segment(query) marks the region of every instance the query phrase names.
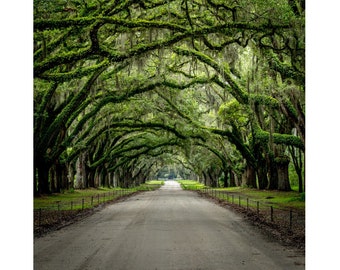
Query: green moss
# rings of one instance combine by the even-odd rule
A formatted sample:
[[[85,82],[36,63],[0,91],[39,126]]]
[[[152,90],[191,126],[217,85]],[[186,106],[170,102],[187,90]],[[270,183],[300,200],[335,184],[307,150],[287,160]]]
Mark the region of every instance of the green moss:
[[[304,83],[305,78],[303,73],[300,73],[294,70],[293,67],[285,63],[280,61],[277,56],[272,52],[267,51],[267,54],[269,59],[269,63],[272,69],[278,72],[285,78],[290,78],[295,80],[301,84],[305,84]]]
[[[288,164],[290,162],[290,158],[287,156],[279,156],[274,159],[274,161],[278,164],[283,164],[281,165]]]
[[[291,145],[299,148],[303,150],[304,150],[304,146],[300,138],[296,136],[287,134],[282,134],[274,133],[273,136],[274,143],[278,144]]]
[[[298,118],[298,114],[296,110],[291,102],[288,98],[285,98],[283,101],[283,103],[285,107],[287,110],[288,114],[292,117],[296,119]]]
[[[76,78],[81,78],[85,76],[89,75],[104,66],[108,66],[109,62],[108,60],[104,60],[104,61],[97,65],[94,65],[89,67],[79,68],[74,70],[70,72],[64,73],[48,74],[44,74],[39,78],[49,81],[54,81],[60,83],[67,81],[69,81]]]
[[[257,94],[253,94],[249,95],[249,100],[257,103],[263,105],[265,105],[271,108],[275,109],[279,107],[279,103],[276,99],[272,97],[267,95]]]
[[[273,138],[273,142],[276,144],[290,145],[301,149],[304,150],[304,146],[300,138],[296,136],[288,134],[284,134],[274,133],[272,134]],[[256,142],[257,142],[263,145],[267,145],[269,141],[270,132],[264,131],[259,127],[255,127],[254,129],[255,137]]]
[[[87,49],[83,49],[65,53],[54,56],[34,65],[34,75],[35,77],[39,77],[40,75],[46,71],[56,67],[60,65],[69,63],[80,60],[87,57],[88,56],[92,53],[91,48],[85,48]]]

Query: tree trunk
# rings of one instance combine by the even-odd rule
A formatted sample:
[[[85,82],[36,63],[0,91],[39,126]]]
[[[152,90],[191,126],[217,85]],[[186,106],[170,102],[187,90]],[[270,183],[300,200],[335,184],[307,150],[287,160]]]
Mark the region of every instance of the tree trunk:
[[[52,165],[49,171],[50,188],[52,194],[53,193],[57,193],[56,189],[57,185],[56,172],[56,165],[54,165],[56,164]]]
[[[278,190],[286,191],[290,191],[291,189],[289,179],[288,167],[289,163],[289,158],[285,156],[281,157],[279,157],[275,158],[278,170]]]
[[[210,178],[208,174],[209,173],[205,173],[204,171],[202,172],[204,179],[204,185],[211,187],[212,187],[211,179]]]
[[[61,192],[62,180],[62,166],[58,161],[55,165],[55,191],[56,193],[60,193]]]
[[[298,170],[297,173],[298,177],[299,193],[302,193],[304,190],[303,185],[303,181],[302,170]]]
[[[67,168],[66,164],[62,164],[60,169],[61,171],[60,170],[61,176],[61,189],[66,190],[70,189],[69,188],[69,187]]]
[[[86,166],[86,154],[82,153],[79,156],[79,157],[76,164],[76,181],[75,188],[78,189],[83,189],[87,187],[87,183]]]
[[[128,170],[124,170],[123,173],[121,186],[124,188],[128,188],[129,187],[129,183],[132,178],[132,173]]]
[[[102,186],[107,187],[109,187],[109,184],[107,172],[105,167],[103,166],[101,170],[100,176],[101,174],[101,180]]]
[[[232,170],[229,170],[230,180],[230,187],[235,187],[236,185],[235,180],[235,176]]]
[[[226,170],[228,169],[224,170],[224,188],[227,188],[228,186],[228,170]]]
[[[268,189],[270,190],[274,190],[278,189],[278,172],[277,165],[273,157],[272,156],[269,160],[269,184]]]
[[[38,194],[49,194],[51,193],[49,185],[49,170],[50,166],[44,162],[38,161],[36,163],[38,174]]]
[[[65,165],[62,164],[57,160],[50,170],[50,174],[51,190],[54,193],[60,193],[62,189],[68,189],[68,185],[66,168]]]
[[[115,189],[118,185],[118,181],[117,176],[118,176],[116,172],[114,172],[116,171],[112,172],[113,176],[113,186]]]
[[[219,185],[218,181],[218,177],[219,173],[218,174],[215,168],[209,168],[207,171],[207,175],[209,176],[211,184],[211,187],[218,187]]]
[[[254,168],[250,165],[247,164],[246,170],[245,173],[245,185],[252,188],[256,188],[257,184],[256,183],[256,172]]]
[[[113,174],[114,173],[110,172],[108,174],[108,183],[109,187],[115,186],[113,184]]]
[[[302,159],[303,155],[301,151],[302,150],[295,149],[292,147],[290,148],[289,148],[292,159],[296,174],[297,174],[298,178],[299,192],[301,193],[305,190],[304,188],[303,177],[304,179],[302,171],[304,166],[304,163]]]
[[[89,178],[88,176],[89,187],[91,187],[95,188],[99,187],[98,180],[96,178],[96,170],[94,169],[90,169]]]
[[[34,179],[33,184],[34,186],[33,185],[34,196],[38,196],[39,195],[38,188],[38,171],[34,163],[33,169],[34,167],[33,174],[33,179]]]
[[[266,161],[264,160],[260,160],[259,163],[257,172],[258,176],[258,188],[262,190],[262,189],[266,189],[268,186],[268,181],[267,170]]]
[[[238,187],[242,186],[242,175],[240,173],[236,173],[235,176],[236,180],[236,184]]]
[[[67,167],[68,169],[68,176],[67,174],[68,182],[68,187],[69,189],[74,188],[74,183],[75,171],[73,162],[72,162],[70,163],[69,163]]]

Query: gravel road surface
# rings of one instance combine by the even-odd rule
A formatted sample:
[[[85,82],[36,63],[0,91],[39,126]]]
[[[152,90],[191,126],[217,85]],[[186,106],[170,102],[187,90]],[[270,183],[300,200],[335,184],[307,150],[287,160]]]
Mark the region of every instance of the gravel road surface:
[[[164,186],[158,190],[139,194],[121,202],[110,205],[79,222],[34,240],[34,269],[58,270],[113,269],[139,270],[188,269],[269,270],[283,270],[305,269],[305,257],[297,251],[290,249],[270,240],[263,236],[253,227],[249,225],[238,215],[203,198],[199,197],[196,193],[182,190],[176,181],[166,181]]]

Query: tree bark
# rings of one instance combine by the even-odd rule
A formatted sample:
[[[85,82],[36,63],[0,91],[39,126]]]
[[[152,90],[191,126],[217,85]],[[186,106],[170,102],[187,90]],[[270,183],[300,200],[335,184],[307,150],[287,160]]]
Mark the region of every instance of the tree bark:
[[[303,180],[303,173],[302,173],[304,165],[302,158],[303,155],[301,150],[297,150],[293,148],[290,148],[290,152],[295,170],[296,173],[298,177],[298,181],[299,191],[301,193],[305,190]]]
[[[68,183],[68,188],[70,189],[74,189],[74,183],[75,171],[73,162],[72,162],[68,164],[67,167],[68,175],[67,173]]]
[[[56,170],[56,165],[54,165],[56,164],[52,165],[49,171],[50,187],[51,193],[57,193],[57,188],[55,187],[57,187]]]
[[[230,172],[226,169],[225,171],[224,169],[224,188],[227,188],[228,186],[228,172]]]
[[[95,178],[96,170],[88,168],[87,169],[88,172],[87,173],[88,177],[87,178],[88,183],[88,187],[96,187],[95,182]]]
[[[109,187],[109,184],[107,172],[105,167],[103,166],[101,170],[100,176],[101,174],[101,180],[102,186]]]
[[[87,182],[86,163],[86,155],[85,153],[81,153],[77,161],[76,168],[76,181],[75,188],[78,189],[83,189],[87,187]]]
[[[69,190],[70,188],[68,178],[68,169],[67,164],[65,164],[63,165],[62,176],[62,185],[65,190]]]
[[[287,191],[291,191],[291,185],[290,187],[288,168],[289,162],[289,158],[285,157],[279,157],[275,159],[275,160],[277,164],[278,172],[278,190]]]
[[[37,161],[36,163],[38,174],[38,194],[49,194],[51,193],[50,189],[49,180],[49,173],[50,165],[49,165],[46,163],[41,161]]]
[[[270,157],[269,160],[269,182],[268,189],[271,190],[276,190],[278,187],[278,172],[277,165],[273,157]]]
[[[232,170],[230,168],[229,172],[230,178],[230,187],[235,187],[236,185],[235,180],[235,176]]]
[[[56,162],[55,167],[55,191],[56,193],[60,193],[61,192],[62,184],[62,173],[63,175],[62,169],[62,165],[58,162]]]
[[[303,181],[302,170],[298,170],[297,173],[298,177],[299,193],[305,192],[304,191]]]
[[[259,167],[257,174],[258,172],[258,189],[263,190],[261,189],[266,189],[268,186],[268,179],[267,172],[266,168],[262,168],[260,165],[260,169]]]
[[[257,185],[256,180],[256,172],[254,168],[251,165],[247,164],[245,174],[244,173],[245,179],[245,185],[252,188],[256,188]]]

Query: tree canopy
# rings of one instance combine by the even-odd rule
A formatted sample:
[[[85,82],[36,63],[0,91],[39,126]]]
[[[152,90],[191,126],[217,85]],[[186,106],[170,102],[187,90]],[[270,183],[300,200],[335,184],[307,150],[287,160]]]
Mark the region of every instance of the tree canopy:
[[[305,14],[304,1],[278,0],[248,0],[223,1],[215,0],[101,1],[97,0],[49,1],[34,0],[34,165],[35,169],[34,188],[36,193],[56,192],[74,186],[78,188],[103,185],[124,187],[139,184],[163,170],[187,177],[195,177],[212,186],[218,185],[218,179],[223,179],[225,185],[243,184],[254,187],[288,190],[287,165],[292,160],[302,182],[303,155],[305,148],[305,46],[304,30]]]

